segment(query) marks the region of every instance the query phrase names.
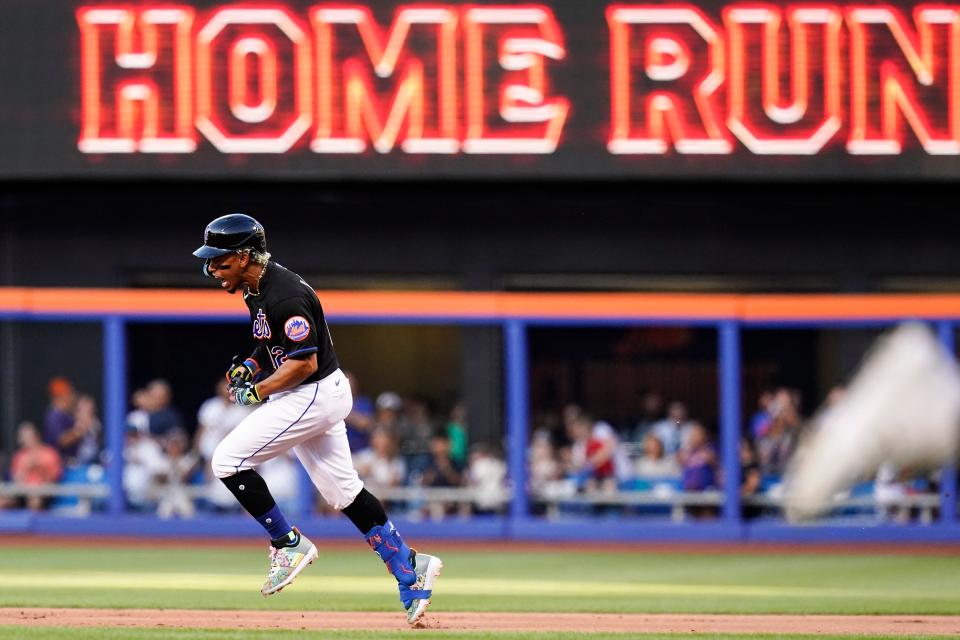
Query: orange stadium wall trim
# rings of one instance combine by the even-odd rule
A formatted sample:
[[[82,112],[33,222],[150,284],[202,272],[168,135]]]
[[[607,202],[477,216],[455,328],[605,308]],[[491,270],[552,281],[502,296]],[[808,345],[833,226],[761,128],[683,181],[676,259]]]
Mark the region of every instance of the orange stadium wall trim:
[[[940,320],[960,319],[960,295],[744,295],[612,293],[567,293],[344,291],[317,291],[331,319],[408,320],[442,321],[473,320],[496,322],[511,320],[739,321],[744,322],[890,321],[905,318]],[[188,318],[241,318],[245,316],[236,301],[218,291],[172,289],[0,288],[0,316],[27,318],[45,316],[106,316]]]

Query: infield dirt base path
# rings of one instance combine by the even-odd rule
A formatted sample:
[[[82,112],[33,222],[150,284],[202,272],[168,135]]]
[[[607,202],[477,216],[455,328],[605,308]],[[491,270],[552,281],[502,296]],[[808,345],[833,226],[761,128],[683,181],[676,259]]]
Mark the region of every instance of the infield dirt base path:
[[[840,616],[822,615],[800,616],[770,615],[687,615],[524,613],[472,613],[438,612],[426,616],[424,628],[451,631],[630,632],[649,633],[757,633],[919,635],[960,636],[960,616]],[[335,629],[400,630],[408,628],[401,613],[369,612],[270,612],[190,610],[0,608],[0,623],[5,624],[40,626],[254,629],[323,630]]]

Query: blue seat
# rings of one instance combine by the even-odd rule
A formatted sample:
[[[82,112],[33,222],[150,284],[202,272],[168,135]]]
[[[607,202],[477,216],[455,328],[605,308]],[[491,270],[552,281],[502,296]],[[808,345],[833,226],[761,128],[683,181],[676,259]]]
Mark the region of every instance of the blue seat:
[[[58,484],[91,484],[90,475],[91,465],[84,464],[66,467]],[[57,496],[52,499],[50,506],[51,509],[74,507],[79,504],[79,499],[75,496]]]
[[[856,484],[849,490],[849,498],[859,498],[870,497],[874,496],[875,486],[873,481],[864,481]],[[841,508],[834,513],[839,516],[857,516],[872,515],[876,509],[871,505],[869,506],[849,506]]]
[[[620,489],[626,491],[650,491],[667,489],[672,492],[678,492],[682,490],[681,478],[674,476],[644,476],[634,478],[620,483]],[[630,507],[629,511],[637,515],[662,515],[669,516],[673,506],[669,504],[652,504],[650,505],[637,505]]]
[[[871,481],[857,483],[850,491],[851,497],[873,496],[875,490],[874,483]]]
[[[767,474],[762,476],[760,488],[760,492],[767,492],[771,488],[780,484],[783,482],[782,476],[775,474]]]
[[[635,477],[618,483],[618,489],[621,491],[646,491],[652,489],[652,484],[648,478]]]

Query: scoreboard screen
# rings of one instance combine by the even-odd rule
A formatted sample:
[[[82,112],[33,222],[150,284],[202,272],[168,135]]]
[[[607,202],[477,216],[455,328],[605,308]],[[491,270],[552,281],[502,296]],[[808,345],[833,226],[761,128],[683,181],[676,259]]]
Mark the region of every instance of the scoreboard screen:
[[[532,178],[960,178],[960,5],[889,3],[609,3],[594,1],[433,3],[264,1],[255,4],[202,1],[50,2],[3,0],[0,15],[0,178],[108,177],[345,179]]]

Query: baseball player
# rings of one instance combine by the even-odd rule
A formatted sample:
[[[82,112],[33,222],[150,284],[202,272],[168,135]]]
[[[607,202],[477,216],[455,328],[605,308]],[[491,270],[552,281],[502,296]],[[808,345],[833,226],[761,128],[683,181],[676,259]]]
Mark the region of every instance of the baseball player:
[[[250,313],[255,349],[247,359],[235,358],[226,375],[236,404],[258,407],[219,443],[212,457],[211,468],[242,505],[262,525],[271,538],[270,570],[261,592],[265,597],[284,589],[318,555],[316,546],[285,518],[256,467],[292,448],[324,499],[351,520],[396,579],[409,624],[419,621],[429,604],[433,586],[442,566],[441,559],[410,549],[388,518],[380,501],[365,489],[352,464],[344,420],[352,408],[352,392],[346,376],[341,372],[324,315],[315,291],[298,275],[269,259],[263,226],[248,215],[232,214],[214,219],[205,229],[204,244],[193,253],[203,260],[203,273],[219,280],[221,288],[232,294],[240,290]]]

